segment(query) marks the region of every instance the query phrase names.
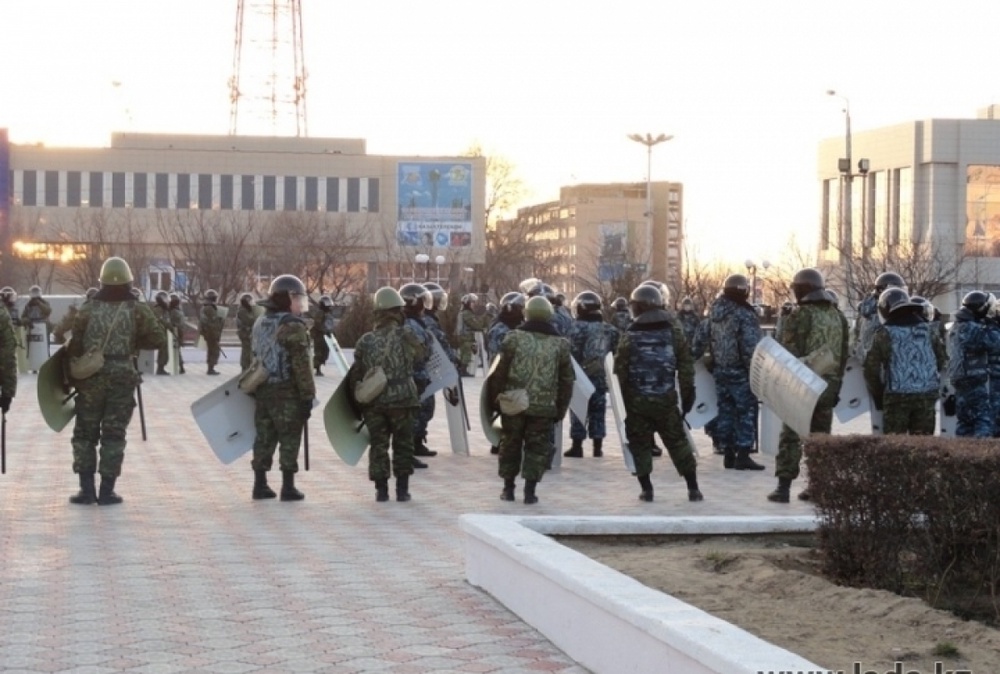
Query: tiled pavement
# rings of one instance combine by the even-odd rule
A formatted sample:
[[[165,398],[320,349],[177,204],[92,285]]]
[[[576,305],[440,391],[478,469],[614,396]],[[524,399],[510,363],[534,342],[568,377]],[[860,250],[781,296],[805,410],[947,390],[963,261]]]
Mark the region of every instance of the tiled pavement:
[[[148,377],[143,389],[149,441],[141,441],[138,413],[133,420],[119,492],[126,500],[120,507],[72,507],[66,498],[78,488],[71,468],[70,429],[54,435],[37,412],[33,375],[22,375],[7,426],[7,474],[0,477],[0,672],[312,672],[581,672],[585,671],[493,599],[465,582],[458,514],[469,513],[572,515],[810,513],[808,504],[773,505],[764,499],[774,485],[771,457],[764,457],[768,472],[724,471],[702,432],[694,432],[702,456],[700,478],[705,502],[688,504],[684,484],[665,457],[655,464],[656,503],[638,502],[638,485],[624,469],[616,434],[610,433],[603,459],[569,459],[539,485],[539,505],[500,502],[495,458],[474,421],[469,458],[450,454],[443,410],[431,422],[431,445],[441,453],[411,480],[412,503],[376,503],[364,460],[355,468],[341,463],[327,443],[319,413],[310,420],[311,471],[300,473],[297,484],[308,497],[301,503],[250,500],[252,478],[247,459],[223,467],[206,446],[188,411],[191,402],[238,371],[238,350],[230,349],[220,377],[206,377],[204,363],[190,362],[186,376]],[[340,377],[330,374],[316,381],[324,404]],[[464,379],[470,401],[478,400],[481,379]],[[188,349],[189,362],[204,355]]]

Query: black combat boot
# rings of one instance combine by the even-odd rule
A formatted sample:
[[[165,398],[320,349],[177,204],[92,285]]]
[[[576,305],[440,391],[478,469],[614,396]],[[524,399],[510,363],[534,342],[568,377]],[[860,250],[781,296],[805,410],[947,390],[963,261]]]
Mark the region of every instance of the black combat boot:
[[[499,453],[499,447],[496,445],[492,445],[490,451],[492,455],[498,455]]]
[[[321,370],[321,366],[316,366],[315,369],[315,376],[319,376],[320,377],[324,376],[324,375]]]
[[[688,489],[688,499],[692,502],[702,501],[704,497],[699,488],[695,470],[690,473],[685,475],[684,477],[686,481]]]
[[[514,493],[515,489],[515,480],[512,478],[508,478],[504,480],[504,486],[500,496],[501,501],[515,502],[515,497]]]
[[[797,499],[804,501],[811,501],[812,497],[811,492],[808,487],[798,494]]]
[[[727,449],[723,450],[724,454],[723,464],[725,469],[734,469],[736,462],[736,453],[734,449],[730,448],[725,448]]]
[[[408,475],[399,475],[396,479],[396,502],[406,502],[411,500],[411,496],[408,490]]]
[[[183,364],[179,365],[179,371],[178,369],[179,374],[185,374],[185,370]]]
[[[535,493],[537,481],[531,480],[525,480],[523,502],[526,504],[533,504],[538,503],[538,498]]]
[[[375,480],[376,490],[376,502],[385,502],[389,501],[388,479]]]
[[[563,457],[579,458],[583,458],[583,450],[582,439],[573,439],[572,442],[571,448],[563,453]]]
[[[638,499],[645,502],[652,502],[654,499],[654,491],[649,474],[644,476],[636,476],[641,486],[641,491]]]
[[[216,369],[215,371],[214,366],[210,366],[207,371],[208,376],[209,375],[218,375],[220,374]]]
[[[434,457],[439,453],[434,450],[430,450],[426,445],[426,439],[422,439],[415,443],[414,456]]]
[[[734,467],[737,470],[752,470],[757,471],[766,469],[764,465],[755,462],[749,455],[749,449],[738,449]]]
[[[69,497],[70,503],[81,505],[91,505],[97,502],[97,497],[95,483],[95,473],[79,473],[79,477],[80,489],[78,493]]]
[[[118,495],[114,492],[116,477],[112,477],[102,476],[101,484],[97,501],[98,505],[115,505],[123,502],[123,498]]]
[[[169,374],[165,369],[164,367],[159,367],[156,371],[156,375],[169,375]]]
[[[267,480],[267,471],[263,470],[254,470],[254,484],[252,494],[252,500],[272,499],[278,495],[269,487]]]
[[[304,494],[295,488],[294,481],[295,472],[283,470],[282,472],[283,482],[280,497],[280,501],[299,501],[305,498]]]
[[[598,458],[603,457],[603,438],[594,438],[592,442],[593,446],[593,457]]]
[[[779,503],[789,503],[790,499],[790,488],[792,480],[789,478],[778,478],[778,485],[776,489],[766,497],[769,501]]]
[[[428,464],[419,460],[414,456],[412,460],[412,467],[415,469],[420,469],[427,468]]]

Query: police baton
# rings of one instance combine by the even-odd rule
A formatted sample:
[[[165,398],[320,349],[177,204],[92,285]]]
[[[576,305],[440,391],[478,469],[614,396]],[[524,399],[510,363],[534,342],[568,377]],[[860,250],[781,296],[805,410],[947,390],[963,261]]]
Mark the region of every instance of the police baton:
[[[467,431],[471,430],[468,413],[467,411],[464,393],[464,388],[460,376],[458,380],[458,386],[459,400],[463,417],[464,418]]]
[[[2,412],[2,422],[0,422],[0,474],[5,474],[6,470],[6,412]]]
[[[306,419],[303,426],[303,437],[304,459],[304,468],[307,472],[309,469],[309,444],[308,423],[308,419]]]
[[[137,358],[133,357],[133,363],[139,376],[136,386],[136,393],[139,412],[142,440],[146,442],[147,436],[141,387],[142,381],[142,376],[140,372],[138,372]]]

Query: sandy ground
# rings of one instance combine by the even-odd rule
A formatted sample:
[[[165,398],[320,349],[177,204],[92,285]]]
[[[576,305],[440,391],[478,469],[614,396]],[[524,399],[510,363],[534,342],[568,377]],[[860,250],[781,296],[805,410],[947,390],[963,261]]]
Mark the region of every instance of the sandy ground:
[[[1000,630],[957,618],[947,612],[928,608],[921,599],[905,598],[884,591],[839,587],[814,574],[819,561],[808,537],[783,536],[779,537],[717,537],[675,540],[616,537],[559,537],[563,543],[654,588],[670,594],[825,667],[849,673],[894,672],[897,660],[905,663],[900,671],[924,674],[962,670],[983,674],[1000,673]],[[944,642],[956,646],[959,654],[947,657],[933,655],[935,647]]]

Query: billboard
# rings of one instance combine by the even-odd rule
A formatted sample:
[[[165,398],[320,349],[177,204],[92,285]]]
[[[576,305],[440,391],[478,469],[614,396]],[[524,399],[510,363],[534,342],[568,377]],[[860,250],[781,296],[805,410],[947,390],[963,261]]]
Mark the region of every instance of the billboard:
[[[397,241],[400,246],[447,248],[469,247],[472,243],[472,164],[459,162],[414,162],[400,162],[398,166],[397,196],[398,212]]]
[[[7,250],[10,242],[10,199],[11,195],[10,174],[10,152],[8,136],[8,130],[0,127],[0,253]]]

